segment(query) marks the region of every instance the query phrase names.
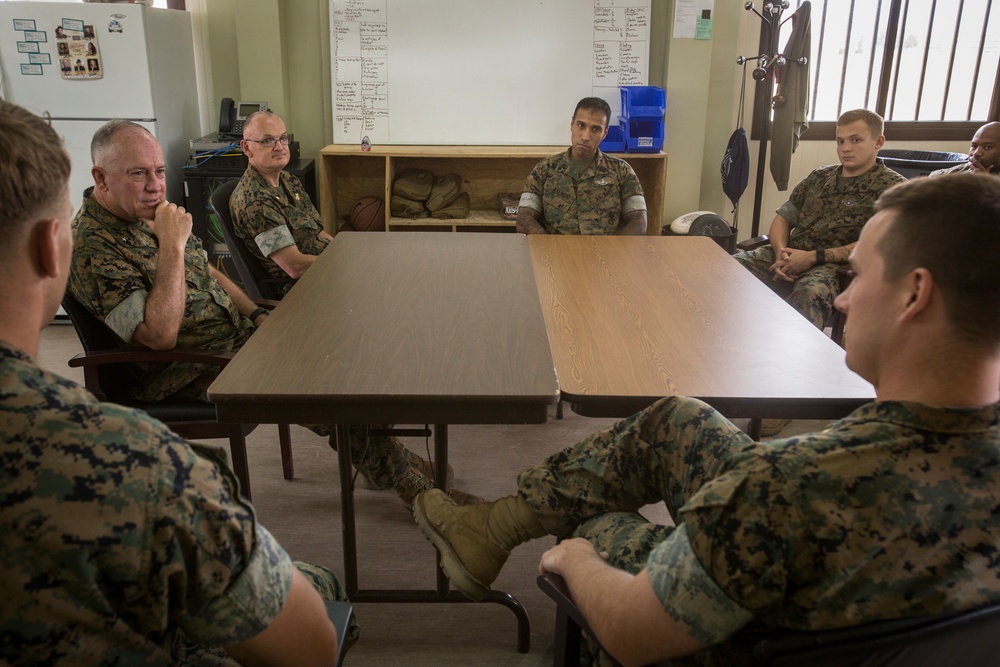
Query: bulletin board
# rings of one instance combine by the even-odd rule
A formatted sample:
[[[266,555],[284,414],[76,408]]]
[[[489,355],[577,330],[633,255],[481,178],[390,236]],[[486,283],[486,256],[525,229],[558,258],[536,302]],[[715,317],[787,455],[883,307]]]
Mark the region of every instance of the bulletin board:
[[[366,137],[373,144],[514,145],[560,145],[569,141],[569,127],[574,105],[580,98],[594,94],[609,101],[615,123],[621,106],[618,85],[648,85],[650,0],[330,0],[334,143],[361,144]]]

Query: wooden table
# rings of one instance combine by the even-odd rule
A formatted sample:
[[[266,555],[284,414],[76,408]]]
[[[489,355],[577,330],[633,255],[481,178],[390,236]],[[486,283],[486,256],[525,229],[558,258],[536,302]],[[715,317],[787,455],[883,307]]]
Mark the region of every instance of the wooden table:
[[[844,366],[844,351],[706,237],[582,237],[529,236],[533,266],[563,399],[577,412],[586,416],[623,417],[635,413],[663,396],[682,395],[700,398],[730,417],[837,419],[875,396],[872,386]]]
[[[526,240],[523,235],[414,233],[340,233],[213,383],[208,392],[222,420],[255,423],[338,423],[338,443],[347,443],[347,424],[434,424],[436,479],[443,486],[447,464],[447,424],[498,423],[543,423],[559,395]],[[339,445],[344,543],[345,587],[353,602],[469,602],[461,593],[448,591],[448,580],[438,571],[437,590],[358,590],[354,513],[349,445]],[[529,630],[526,611],[511,595],[495,590],[486,599],[510,607],[518,617],[519,651],[528,652]]]

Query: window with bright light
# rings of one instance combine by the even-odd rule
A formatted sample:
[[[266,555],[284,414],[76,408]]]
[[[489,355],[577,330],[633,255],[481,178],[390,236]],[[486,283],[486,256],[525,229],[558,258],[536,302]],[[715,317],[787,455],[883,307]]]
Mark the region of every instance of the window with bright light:
[[[804,138],[832,138],[834,122],[842,111],[860,107],[872,109],[884,117],[894,139],[969,139],[981,123],[998,119],[998,66],[1000,62],[1000,0],[812,0],[811,15],[811,43],[809,108],[810,130]],[[791,31],[792,21],[784,22],[779,42],[783,47]],[[788,20],[804,0],[797,0],[782,16]]]

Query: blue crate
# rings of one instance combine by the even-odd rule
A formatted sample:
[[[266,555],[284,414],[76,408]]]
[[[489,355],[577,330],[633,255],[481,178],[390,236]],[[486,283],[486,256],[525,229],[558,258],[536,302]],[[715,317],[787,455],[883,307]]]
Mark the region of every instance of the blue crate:
[[[607,135],[604,140],[600,143],[600,150],[604,152],[611,153],[617,152],[622,153],[626,152],[625,129],[623,121],[619,117],[619,124],[609,126]]]
[[[620,86],[622,109],[622,118],[628,120],[633,118],[662,119],[665,113],[666,105],[666,94],[664,88],[653,86]]]
[[[664,138],[664,119],[656,120],[631,119],[621,119],[625,129],[625,139],[628,153],[657,153],[662,149]]]

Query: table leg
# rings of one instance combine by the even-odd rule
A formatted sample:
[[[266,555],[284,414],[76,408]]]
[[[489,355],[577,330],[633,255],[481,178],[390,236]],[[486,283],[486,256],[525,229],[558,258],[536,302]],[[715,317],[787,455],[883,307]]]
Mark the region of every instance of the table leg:
[[[351,602],[438,603],[472,603],[473,601],[456,591],[450,591],[450,583],[440,567],[440,555],[437,556],[437,590],[400,590],[372,589],[360,590],[358,586],[356,528],[353,497],[352,476],[353,467],[351,459],[349,425],[337,425],[336,430],[341,487],[344,572],[344,587]],[[508,593],[501,591],[490,591],[482,602],[502,604],[513,612],[518,623],[517,650],[523,654],[530,651],[530,624],[526,610],[518,600]],[[434,431],[435,482],[437,487],[446,490],[447,482],[447,452],[448,426],[444,424],[435,424]]]
[[[444,424],[435,424],[434,429],[434,454],[435,476],[435,486],[447,493],[447,432],[448,426]],[[440,555],[436,553],[437,577],[437,594],[445,597],[449,591],[450,583],[440,566]]]
[[[336,425],[336,436],[341,489],[342,536],[343,542],[344,576],[344,585],[348,597],[353,600],[358,592],[358,585],[355,514],[354,509],[352,478],[353,467],[351,457],[351,451],[349,425]]]

